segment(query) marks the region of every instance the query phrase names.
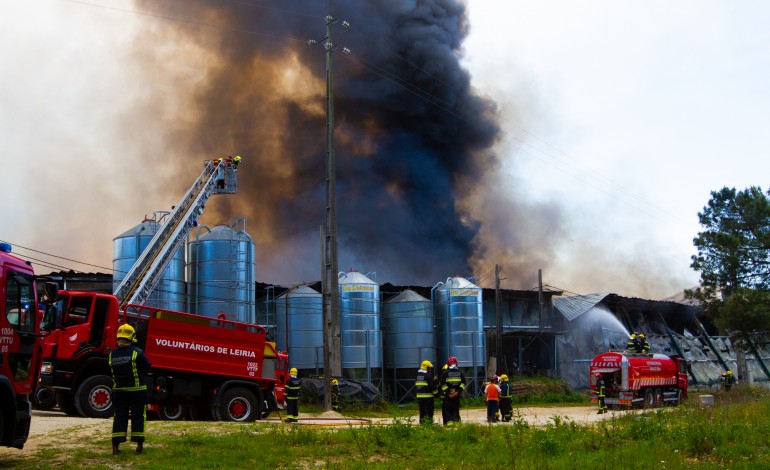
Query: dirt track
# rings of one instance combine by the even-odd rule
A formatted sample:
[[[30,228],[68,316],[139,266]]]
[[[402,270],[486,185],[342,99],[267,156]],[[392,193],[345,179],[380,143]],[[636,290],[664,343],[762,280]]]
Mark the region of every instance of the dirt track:
[[[0,448],[0,458],[5,455],[13,455],[20,452],[26,453],[36,450],[39,446],[51,443],[50,433],[56,436],[55,441],[65,440],[70,434],[91,435],[96,439],[108,442],[111,431],[112,419],[75,418],[56,411],[44,412],[34,410],[30,435],[24,449]],[[544,426],[549,423],[553,423],[553,418],[557,416],[565,421],[573,421],[578,424],[587,425],[625,412],[613,412],[598,416],[595,406],[571,406],[569,407],[522,407],[514,409],[514,418],[524,420],[532,426]],[[300,425],[317,426],[341,426],[379,424],[387,424],[393,420],[389,418],[375,418],[363,419],[350,416],[344,416],[334,412],[327,412],[320,415],[311,415],[300,413]],[[486,423],[486,409],[461,409],[462,422]],[[281,421],[274,413],[270,418],[262,421],[267,424],[280,425]],[[435,421],[440,424],[441,416],[440,408],[435,411]],[[152,433],[152,421],[148,425],[148,434]],[[495,426],[505,426],[509,423],[496,423]],[[417,419],[416,415],[412,417],[416,424]]]

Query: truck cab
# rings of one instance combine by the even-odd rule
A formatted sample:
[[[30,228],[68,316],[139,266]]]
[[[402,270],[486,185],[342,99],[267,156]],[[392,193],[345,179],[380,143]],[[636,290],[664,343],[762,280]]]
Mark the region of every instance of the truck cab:
[[[41,355],[40,336],[40,326],[34,273],[30,264],[12,255],[10,244],[0,243],[0,445],[18,448],[22,448],[28,437],[31,418],[29,395],[34,392],[38,379]]]

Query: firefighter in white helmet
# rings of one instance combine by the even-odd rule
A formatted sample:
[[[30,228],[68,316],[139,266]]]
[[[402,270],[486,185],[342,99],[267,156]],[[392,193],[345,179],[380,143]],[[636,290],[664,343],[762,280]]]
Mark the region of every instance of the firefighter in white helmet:
[[[113,455],[120,453],[119,444],[127,441],[129,416],[131,421],[131,441],[137,443],[136,453],[142,453],[145,439],[145,409],[148,397],[146,385],[143,380],[144,376],[148,374],[151,366],[143,351],[131,343],[136,341],[134,328],[130,325],[124,324],[117,329],[117,347],[109,353],[109,363],[113,376],[112,399],[115,410],[112,433]]]

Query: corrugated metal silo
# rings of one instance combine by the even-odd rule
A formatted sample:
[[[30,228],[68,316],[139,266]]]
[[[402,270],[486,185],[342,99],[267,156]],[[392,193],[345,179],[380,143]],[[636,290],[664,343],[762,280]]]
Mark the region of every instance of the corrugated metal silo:
[[[478,393],[477,385],[480,378],[483,382],[486,357],[483,324],[482,293],[481,288],[464,278],[458,276],[447,279],[446,283],[439,283],[432,289],[432,296],[434,307],[436,326],[438,356],[442,366],[450,355],[457,357],[459,366],[464,372],[469,382],[474,378],[474,387],[470,388],[471,393]]]
[[[376,385],[381,385],[382,375],[382,335],[380,323],[380,310],[379,285],[366,276],[354,270],[346,273],[339,273],[338,278],[340,301],[340,331],[341,361],[343,376],[347,378],[372,382]]]
[[[160,227],[163,220],[169,213],[162,211],[155,211],[152,219],[147,219],[123,233],[113,239],[113,291],[118,287],[143,251],[150,242]],[[155,307],[178,311],[185,311],[185,268],[184,249],[180,248],[173,256],[163,273],[160,281],[148,298],[146,304]]]
[[[275,299],[276,325],[275,337],[278,349],[288,351],[291,366],[317,375],[324,367],[323,352],[323,310],[322,295],[305,284],[291,289]]]
[[[245,219],[239,218],[228,226],[221,225],[210,229],[204,226],[198,228],[188,246],[188,276],[190,291],[189,300],[190,312],[215,318],[223,313],[227,319],[251,323],[255,322],[255,247],[251,237],[245,231]],[[204,229],[207,233],[201,234]]]
[[[391,395],[398,403],[407,398],[414,398],[413,393],[409,393],[412,388],[417,368],[423,360],[428,360],[435,364],[436,355],[433,307],[431,301],[411,290],[407,289],[382,303],[382,323],[386,380],[391,388]]]

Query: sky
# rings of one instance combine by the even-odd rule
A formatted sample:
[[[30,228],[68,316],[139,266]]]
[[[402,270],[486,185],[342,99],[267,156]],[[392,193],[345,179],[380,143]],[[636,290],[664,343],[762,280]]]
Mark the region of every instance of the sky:
[[[494,101],[500,133],[493,150],[499,164],[455,201],[463,217],[472,217],[484,247],[483,262],[467,261],[477,276],[486,277],[500,255],[505,288],[532,289],[539,268],[545,284],[577,294],[600,292],[659,299],[696,285],[699,276],[688,267],[698,226],[697,215],[714,191],[724,187],[766,186],[770,160],[766,157],[770,80],[770,33],[763,23],[770,7],[761,2],[682,1],[678,2],[468,0],[468,33],[459,50],[461,66],[468,71],[474,94]],[[0,239],[12,243],[42,271],[66,269],[107,272],[112,263],[112,238],[138,223],[155,208],[172,206],[200,169],[171,165],[175,136],[183,136],[200,116],[188,106],[201,81],[201,70],[214,59],[211,49],[166,30],[175,20],[144,14],[148,6],[125,0],[12,0],[4,3],[0,15],[0,157],[3,163],[0,179]],[[256,232],[258,281],[281,283],[317,280],[321,276],[270,254],[272,240],[254,219],[248,227]],[[295,255],[318,267],[317,224],[297,239]],[[366,265],[361,254],[343,260]],[[196,18],[196,22],[214,24],[216,18]],[[400,283],[396,275],[377,281]],[[432,285],[440,279],[428,278],[422,285]],[[387,267],[372,267],[387,276]]]

